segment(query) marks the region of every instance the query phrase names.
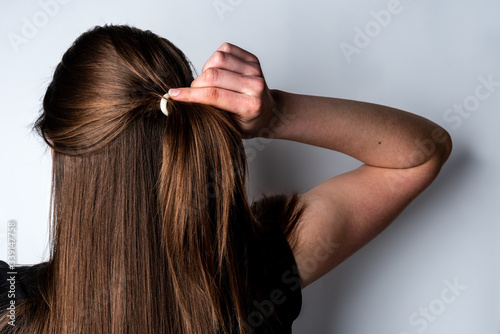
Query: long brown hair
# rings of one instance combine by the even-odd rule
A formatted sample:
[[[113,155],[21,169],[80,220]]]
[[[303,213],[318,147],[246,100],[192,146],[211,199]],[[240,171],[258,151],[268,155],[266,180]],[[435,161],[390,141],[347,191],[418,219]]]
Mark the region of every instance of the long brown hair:
[[[51,238],[50,258],[38,277],[36,298],[27,299],[17,311],[17,322],[25,333],[207,333],[228,332],[237,327],[242,334],[250,330],[245,325],[251,300],[259,289],[251,284],[246,260],[252,251],[250,240],[257,240],[267,227],[262,218],[267,205],[249,206],[246,192],[247,163],[239,129],[226,112],[208,106],[169,101],[169,117],[159,111],[159,101],[168,88],[189,86],[193,79],[190,64],[182,52],[169,41],[153,33],[126,26],[96,27],[80,36],[64,55],[45,94],[42,113],[33,126],[53,150]],[[289,238],[300,213],[295,193],[292,197],[279,197],[274,208],[284,230]],[[3,317],[4,330],[9,327]]]

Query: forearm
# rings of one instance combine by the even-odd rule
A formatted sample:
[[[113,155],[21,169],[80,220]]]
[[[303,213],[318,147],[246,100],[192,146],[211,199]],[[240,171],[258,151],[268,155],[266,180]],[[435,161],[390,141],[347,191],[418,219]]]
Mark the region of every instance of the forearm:
[[[448,133],[440,126],[420,116],[392,108],[375,104],[332,98],[293,94],[273,89],[272,94],[277,104],[277,111],[281,116],[281,124],[273,129],[273,138],[296,141],[341,152],[351,156],[369,165],[391,168],[407,168],[420,165],[436,155],[440,155],[443,163],[447,158],[451,149],[451,140]]]

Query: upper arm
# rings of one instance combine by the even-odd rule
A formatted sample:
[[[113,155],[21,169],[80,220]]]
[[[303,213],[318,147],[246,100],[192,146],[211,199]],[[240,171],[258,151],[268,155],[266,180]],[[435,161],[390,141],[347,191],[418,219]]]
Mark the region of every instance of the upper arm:
[[[435,179],[443,163],[441,155],[435,155],[421,166],[405,169],[382,168],[364,165],[353,171],[333,177],[300,196],[300,201],[307,205],[299,221],[295,235],[296,241],[293,251],[297,265],[302,289],[331,270],[375,237],[393,221],[415,197],[419,194]]]

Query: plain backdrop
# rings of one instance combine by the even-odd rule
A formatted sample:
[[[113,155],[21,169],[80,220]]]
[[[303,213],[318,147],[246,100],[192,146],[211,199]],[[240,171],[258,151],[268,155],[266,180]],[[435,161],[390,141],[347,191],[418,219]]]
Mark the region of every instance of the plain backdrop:
[[[493,0],[466,1],[462,0],[370,0],[351,1],[243,0],[121,1],[71,0],[13,1],[1,0],[0,23],[0,140],[0,259],[6,259],[7,221],[17,221],[17,261],[21,264],[37,263],[48,259],[48,230],[51,153],[29,127],[39,113],[44,92],[63,53],[79,35],[91,27],[108,23],[128,24],[153,31],[169,39],[182,49],[200,72],[205,61],[225,41],[244,47],[259,57],[269,86],[292,92],[360,100],[392,106],[424,116],[445,127],[453,137],[454,151],[437,180],[381,235],[327,275],[304,290],[302,311],[294,326],[294,333],[377,334],[451,333],[458,334],[500,334],[500,328],[500,215],[498,210],[500,191],[499,127],[500,123],[500,2]],[[357,167],[360,162],[338,153],[302,144],[278,140],[262,142],[254,140],[245,142],[250,163],[249,192],[254,199],[260,192],[306,191],[330,177]]]

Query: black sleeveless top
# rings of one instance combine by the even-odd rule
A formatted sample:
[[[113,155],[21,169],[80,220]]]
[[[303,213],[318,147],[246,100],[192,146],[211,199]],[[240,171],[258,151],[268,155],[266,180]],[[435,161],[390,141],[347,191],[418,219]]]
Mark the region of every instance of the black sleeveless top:
[[[256,286],[261,287],[260,292],[261,298],[251,301],[252,306],[246,323],[247,327],[252,329],[251,333],[275,333],[286,334],[291,333],[292,322],[298,317],[301,309],[302,298],[299,278],[295,261],[288,243],[280,229],[276,227],[269,230],[265,239],[261,240],[256,252],[253,252],[250,260],[250,267],[253,273],[251,278]],[[19,266],[11,270],[5,261],[0,261],[0,314],[5,313],[13,300],[17,306],[24,299],[35,295],[37,291],[36,275],[44,269],[46,262],[41,263],[31,266]]]

